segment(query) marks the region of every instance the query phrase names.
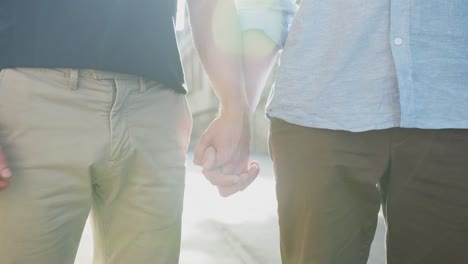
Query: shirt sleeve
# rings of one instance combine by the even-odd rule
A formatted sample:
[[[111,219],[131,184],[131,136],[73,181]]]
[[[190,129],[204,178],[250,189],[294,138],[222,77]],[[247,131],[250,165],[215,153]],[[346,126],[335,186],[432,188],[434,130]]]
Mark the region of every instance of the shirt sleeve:
[[[236,0],[237,9],[240,19],[241,28],[243,32],[250,30],[258,30],[262,31],[272,39],[277,44],[281,47],[283,47],[285,41],[288,33],[289,27],[297,10],[294,0]]]

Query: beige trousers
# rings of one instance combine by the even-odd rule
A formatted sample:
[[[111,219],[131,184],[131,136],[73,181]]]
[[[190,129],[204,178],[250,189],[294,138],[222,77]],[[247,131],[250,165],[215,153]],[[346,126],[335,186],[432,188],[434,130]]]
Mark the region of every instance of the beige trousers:
[[[171,264],[178,263],[186,154],[192,122],[185,96],[156,82],[143,80],[136,76],[88,70],[46,69],[4,69],[0,75],[0,145],[9,159],[14,176],[10,187],[0,193],[0,264],[60,264],[73,263],[86,219],[91,210],[95,245],[94,263],[148,264],[153,263]]]

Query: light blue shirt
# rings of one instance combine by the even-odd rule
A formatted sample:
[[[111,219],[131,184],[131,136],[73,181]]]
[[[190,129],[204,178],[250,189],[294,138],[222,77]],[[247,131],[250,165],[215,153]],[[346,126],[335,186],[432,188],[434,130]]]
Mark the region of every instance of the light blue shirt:
[[[292,22],[279,67],[275,86],[272,91],[267,109],[268,116],[280,118],[286,121],[303,126],[356,132],[394,127],[404,127],[430,129],[455,128],[468,128],[468,0],[303,0],[297,14]],[[283,10],[283,29],[287,29],[293,9],[286,9],[288,0],[269,0],[271,5],[261,10]],[[277,24],[263,25],[265,32],[273,31]],[[244,29],[261,27],[252,23],[250,27],[244,23]]]
[[[294,0],[235,0],[240,20],[241,27],[243,31],[252,30],[250,29],[260,30],[267,34],[276,44],[283,46],[283,45],[288,33],[288,29],[297,10]]]

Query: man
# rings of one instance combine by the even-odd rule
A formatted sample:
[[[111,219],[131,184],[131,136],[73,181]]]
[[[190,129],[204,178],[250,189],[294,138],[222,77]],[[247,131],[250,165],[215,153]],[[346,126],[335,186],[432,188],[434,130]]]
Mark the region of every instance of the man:
[[[461,0],[439,1],[396,0],[372,1],[321,1],[303,0],[293,23],[283,52],[274,90],[266,112],[271,119],[270,136],[270,150],[276,173],[282,260],[284,264],[363,264],[367,261],[376,226],[379,210],[382,204],[387,226],[387,260],[389,264],[413,264],[468,263],[468,70],[468,2]],[[209,152],[204,158],[211,160],[205,171],[215,170],[210,177],[222,177],[225,165],[213,161]],[[205,142],[213,142],[209,126]],[[274,0],[268,9],[279,10]],[[242,184],[223,188],[243,189]],[[203,159],[203,147],[196,159]],[[219,152],[219,146],[212,144],[211,148]]]
[[[95,248],[94,263],[178,263],[186,152],[191,128],[191,117],[186,103],[184,81],[174,30],[176,0],[112,1],[62,1],[46,0],[40,1],[9,0],[0,2],[0,173],[0,264],[22,263],[53,264],[73,263],[85,222],[91,209],[92,213]],[[210,48],[209,56],[202,48],[199,53],[206,65],[217,65],[232,76],[241,76],[241,63],[229,45],[235,45],[240,33],[236,25],[234,4],[230,1],[194,0],[190,4],[196,43]],[[223,78],[216,68],[210,67],[213,83],[220,86],[217,90],[227,93],[236,106],[245,101],[244,93],[233,87],[232,80]],[[230,37],[214,34],[221,29]]]

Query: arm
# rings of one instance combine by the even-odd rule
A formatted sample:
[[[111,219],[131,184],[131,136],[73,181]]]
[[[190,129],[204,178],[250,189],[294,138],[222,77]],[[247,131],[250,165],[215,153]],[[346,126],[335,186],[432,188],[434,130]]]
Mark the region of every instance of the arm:
[[[211,182],[217,186],[223,196],[228,196],[247,187],[258,175],[259,167],[257,163],[253,162],[247,167],[250,141],[249,136],[238,142],[244,152],[240,151],[240,156],[231,155],[230,160],[226,157],[220,161],[215,155],[219,154],[219,144],[214,144],[213,140],[203,140],[212,137],[219,137],[220,129],[215,128],[217,123],[224,126],[229,125],[227,119],[222,119],[225,114],[232,111],[223,111],[225,102],[222,98],[228,94],[221,91],[230,84],[244,96],[244,103],[228,103],[228,108],[248,116],[252,115],[256,108],[262,91],[278,53],[280,45],[277,44],[285,34],[275,34],[275,33],[288,30],[281,27],[285,15],[274,7],[270,10],[266,9],[266,16],[256,16],[255,9],[252,16],[254,24],[241,25],[240,31],[236,13],[222,17],[231,19],[233,27],[224,27],[224,34],[234,34],[235,38],[231,43],[236,43],[234,48],[231,45],[226,62],[225,54],[219,54],[219,47],[211,47],[216,41],[213,33],[198,34],[196,27],[202,28],[194,16],[193,10],[191,13],[195,42],[201,58],[209,75],[216,74],[215,79],[218,79],[226,74],[232,74],[221,81],[215,80],[210,76],[222,106],[220,115],[206,131],[196,149],[194,163],[204,166],[204,173]],[[205,8],[199,10],[203,14],[197,14],[206,17],[211,17],[206,15],[216,13]],[[225,11],[236,12],[231,1]],[[227,136],[237,135],[232,130],[226,130]],[[244,133],[249,133],[248,123],[244,123]],[[270,24],[271,17],[280,24]],[[270,25],[270,30],[262,30],[264,25]],[[236,76],[235,81],[227,82],[232,76]],[[208,23],[205,19],[204,24],[206,29]],[[208,59],[210,54],[216,58]],[[222,84],[226,86],[217,86],[215,83]],[[210,65],[215,65],[214,69],[210,69]],[[264,24],[255,25],[257,21]],[[216,71],[223,71],[217,75]],[[226,181],[231,177],[233,181]],[[225,69],[231,69],[228,73]],[[243,34],[238,33],[242,30]]]
[[[261,94],[278,53],[279,49],[278,45],[271,40],[267,35],[260,31],[256,30],[249,30],[244,32],[242,37],[243,55],[243,68],[245,84],[245,89],[248,105],[249,114],[252,115],[254,112],[260,99]],[[234,171],[236,175],[224,174],[216,165],[215,156],[216,152],[213,147],[208,147],[203,156],[203,173],[213,184],[218,186],[218,190],[223,197],[229,196],[248,187],[256,178],[259,172],[260,168],[256,161],[250,162],[247,172],[243,171]],[[218,184],[216,183],[228,178],[228,176],[238,180],[231,182],[222,182],[226,184]]]
[[[237,14],[233,0],[188,0],[194,41],[199,56],[212,84],[214,90],[220,102],[220,111],[218,116],[210,125],[201,137],[194,154],[194,163],[201,166],[206,160],[205,153],[209,147],[213,147],[215,156],[212,164],[218,168],[223,168],[223,172],[232,174],[234,170],[238,172],[248,170],[248,160],[250,148],[250,118],[244,84],[242,64],[242,47],[241,32]],[[238,176],[230,175],[233,177],[209,177],[212,183],[219,186],[232,184],[238,181]]]
[[[268,0],[237,0],[238,13],[240,17],[241,27],[243,32],[242,36],[243,56],[243,66],[246,94],[249,105],[249,110],[251,114],[255,111],[263,89],[274,65],[280,49],[284,44],[288,29],[297,10],[295,3],[290,0],[281,0],[273,2]],[[254,161],[250,165],[248,173],[241,174],[239,182],[235,185],[229,186],[218,187],[221,195],[225,197],[231,195],[248,187],[255,179],[259,172],[258,164]],[[208,172],[204,171],[205,175],[212,176],[212,172]],[[203,167],[208,167],[211,165],[209,161],[207,166]]]
[[[261,95],[271,71],[275,63],[279,50],[279,46],[270,39],[267,35],[260,31],[256,30],[250,30],[243,33],[243,42],[244,54],[243,63],[246,93],[250,111],[253,115],[260,100]]]
[[[243,32],[243,54],[246,91],[252,112],[254,112],[260,98],[261,92],[265,85],[280,49],[283,47],[289,27],[296,12],[297,8],[294,0],[279,0],[275,1],[267,0],[237,0],[237,6]]]
[[[253,115],[260,99],[262,92],[275,61],[280,47],[270,39],[267,35],[260,31],[256,30],[249,30],[243,33],[243,65],[246,95],[249,108],[249,114]],[[218,190],[223,197],[227,197],[237,192],[242,191],[248,187],[256,178],[259,173],[260,167],[256,161],[252,161],[249,165],[247,172],[240,172],[237,183],[230,185],[218,186]],[[214,154],[214,150],[209,148],[205,155],[206,163],[204,164],[204,174],[210,179],[219,177],[220,173],[215,170],[207,169],[213,167]],[[222,179],[227,176],[221,175]]]
[[[242,63],[242,44],[240,26],[233,0],[189,0],[188,3],[193,34],[194,43],[202,63],[208,75],[221,104],[221,112],[245,110],[247,106],[246,96],[244,90]]]

